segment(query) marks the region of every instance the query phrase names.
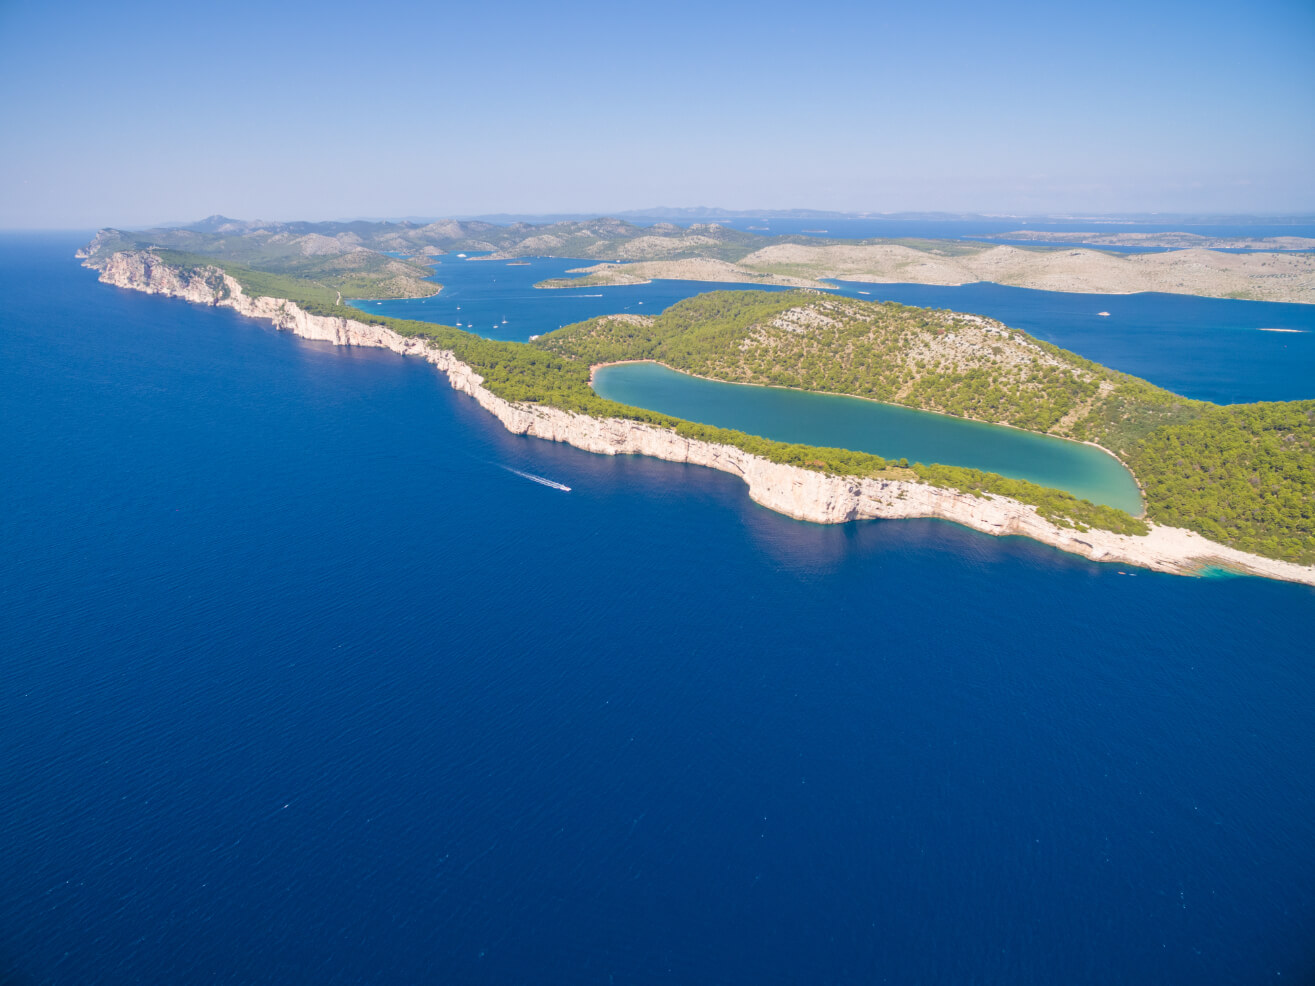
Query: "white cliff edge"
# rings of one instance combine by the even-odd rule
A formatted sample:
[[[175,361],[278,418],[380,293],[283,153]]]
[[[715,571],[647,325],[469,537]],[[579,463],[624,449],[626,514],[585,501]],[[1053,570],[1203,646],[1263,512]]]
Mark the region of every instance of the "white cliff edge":
[[[511,432],[564,443],[599,454],[636,454],[705,466],[740,476],[755,503],[797,519],[819,523],[840,523],[858,519],[941,518],[996,536],[1020,535],[1096,561],[1126,564],[1174,574],[1195,574],[1210,567],[1315,586],[1315,568],[1267,558],[1220,545],[1188,530],[1151,524],[1147,536],[1123,535],[1095,529],[1083,532],[1057,526],[1038,515],[1035,507],[999,496],[979,497],[918,483],[830,475],[769,461],[734,447],[684,438],[666,429],[623,419],[602,419],[543,406],[508,402],[483,387],[483,378],[451,352],[356,319],[308,314],[289,300],[246,296],[237,282],[216,268],[186,270],[168,265],[148,252],[121,252],[98,264],[102,282],[147,293],[168,295],[196,303],[230,307],[245,316],[270,320],[274,326],[302,337],[343,346],[377,347],[426,359],[446,374],[452,387],[471,396]]]

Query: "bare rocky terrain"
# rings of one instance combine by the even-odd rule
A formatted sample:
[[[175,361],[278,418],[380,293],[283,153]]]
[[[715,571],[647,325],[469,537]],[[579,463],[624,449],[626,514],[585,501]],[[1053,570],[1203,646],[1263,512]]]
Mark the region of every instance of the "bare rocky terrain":
[[[688,261],[655,261],[634,265],[600,265],[587,269],[593,284],[635,283],[634,279],[679,278],[817,286],[820,278],[886,283],[957,285],[982,281],[1050,291],[1105,294],[1159,292],[1283,302],[1315,303],[1315,255],[1272,253],[1237,254],[1195,249],[1150,254],[1116,255],[1090,249],[1038,251],[1004,245],[950,254],[893,243],[821,244],[792,243],[769,246],[715,268],[694,266]]]

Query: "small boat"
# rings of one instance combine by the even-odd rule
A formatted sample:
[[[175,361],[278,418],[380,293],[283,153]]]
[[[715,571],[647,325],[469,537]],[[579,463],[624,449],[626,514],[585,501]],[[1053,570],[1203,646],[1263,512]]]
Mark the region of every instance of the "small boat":
[[[1098,316],[1103,317],[1109,317],[1111,313],[1107,311],[1102,311],[1097,313]]]

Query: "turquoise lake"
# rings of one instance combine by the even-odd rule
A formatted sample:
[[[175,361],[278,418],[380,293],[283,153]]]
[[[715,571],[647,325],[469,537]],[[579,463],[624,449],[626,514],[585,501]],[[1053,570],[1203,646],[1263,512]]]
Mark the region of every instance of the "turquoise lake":
[[[1136,515],[1142,511],[1140,495],[1131,473],[1112,456],[1096,447],[1014,429],[855,398],[778,388],[716,382],[682,373],[657,363],[645,362],[602,367],[595,373],[594,388],[601,397],[710,425],[728,428],[787,442],[863,451],[893,459],[967,466],[1064,490],[1094,502],[1110,505]]]

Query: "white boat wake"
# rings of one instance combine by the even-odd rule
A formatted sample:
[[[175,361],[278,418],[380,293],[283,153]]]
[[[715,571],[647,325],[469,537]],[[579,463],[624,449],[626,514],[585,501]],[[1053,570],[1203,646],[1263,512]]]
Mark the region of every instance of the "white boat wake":
[[[500,467],[507,471],[536,483],[555,489],[566,492],[571,492],[571,487],[546,478],[525,472],[504,465]]]

